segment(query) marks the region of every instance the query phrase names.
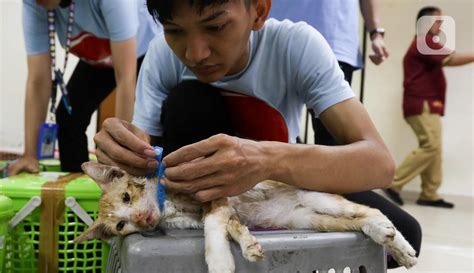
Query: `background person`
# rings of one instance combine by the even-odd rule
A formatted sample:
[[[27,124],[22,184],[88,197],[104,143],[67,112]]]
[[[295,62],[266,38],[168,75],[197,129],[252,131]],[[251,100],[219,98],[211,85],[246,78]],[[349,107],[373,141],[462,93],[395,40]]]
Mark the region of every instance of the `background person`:
[[[385,31],[381,26],[380,21],[380,15],[379,0],[298,0],[296,5],[295,1],[287,0],[273,0],[270,16],[280,20],[289,19],[295,22],[304,21],[318,30],[328,42],[338,61],[340,67],[344,73],[345,80],[351,84],[352,80],[353,72],[363,67],[363,60],[360,50],[359,9],[362,14],[366,27],[369,32],[373,54],[369,56],[372,62],[377,65],[381,64],[389,55],[384,39]],[[325,145],[337,145],[337,142],[318,117],[311,112],[315,143]]]
[[[38,162],[37,145],[41,123],[45,121],[52,90],[52,78],[51,67],[54,56],[49,49],[55,44],[50,45],[50,36],[55,34],[50,31],[55,28],[60,43],[65,48],[70,41],[70,52],[80,59],[67,85],[68,97],[72,111],[70,115],[62,102],[52,114],[56,116],[61,167],[62,171],[75,172],[81,171],[80,164],[89,160],[86,130],[92,114],[106,97],[115,89],[117,90],[115,116],[125,120],[131,120],[132,116],[137,72],[148,46],[149,41],[159,32],[159,28],[148,15],[144,0],[81,0],[73,2],[69,0],[47,0],[41,1],[23,0],[23,21],[24,35],[27,53],[28,71],[25,106],[25,151],[23,157],[9,165],[8,171],[9,175],[15,175],[21,171],[38,172]],[[54,10],[54,18],[48,18],[48,9]],[[48,25],[48,20],[54,21],[52,25]]]
[[[454,204],[442,199],[437,192],[442,183],[442,137],[441,116],[445,114],[446,91],[447,84],[443,69],[444,66],[459,66],[474,62],[474,53],[451,53],[451,49],[446,49],[442,43],[436,42],[435,38],[441,31],[441,21],[437,21],[431,27],[428,34],[416,35],[404,58],[404,85],[403,110],[405,119],[415,133],[419,143],[419,147],[412,151],[398,167],[392,186],[384,191],[390,199],[400,205],[404,205],[399,193],[403,187],[417,176],[421,176],[421,192],[417,201],[417,205],[447,208],[453,208]],[[421,9],[417,16],[417,20],[424,16],[442,16],[441,8],[429,6]],[[422,54],[417,46],[417,42],[424,44],[429,48],[437,51],[437,54]]]

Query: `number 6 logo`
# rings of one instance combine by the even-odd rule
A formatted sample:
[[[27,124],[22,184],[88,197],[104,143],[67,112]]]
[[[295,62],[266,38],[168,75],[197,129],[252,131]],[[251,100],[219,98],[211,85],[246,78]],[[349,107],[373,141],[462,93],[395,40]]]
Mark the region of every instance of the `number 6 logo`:
[[[453,18],[448,16],[422,16],[417,22],[417,48],[420,53],[426,55],[448,55],[455,51],[455,22]]]

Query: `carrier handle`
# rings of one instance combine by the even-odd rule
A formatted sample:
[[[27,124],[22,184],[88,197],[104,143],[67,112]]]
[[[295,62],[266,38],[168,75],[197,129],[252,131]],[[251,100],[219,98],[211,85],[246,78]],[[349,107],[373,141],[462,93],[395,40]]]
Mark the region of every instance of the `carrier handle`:
[[[80,205],[76,200],[74,197],[69,197],[65,199],[65,205],[71,209],[81,220],[89,226],[93,223],[93,220],[89,215]]]
[[[9,222],[8,225],[8,229],[10,230],[14,228],[35,209],[40,206],[42,201],[40,196],[33,196],[15,215]]]

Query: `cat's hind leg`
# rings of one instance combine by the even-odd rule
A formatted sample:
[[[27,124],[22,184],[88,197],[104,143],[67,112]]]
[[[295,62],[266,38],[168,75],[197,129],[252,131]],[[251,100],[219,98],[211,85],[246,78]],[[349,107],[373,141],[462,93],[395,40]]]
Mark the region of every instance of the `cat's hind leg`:
[[[228,236],[227,226],[230,218],[233,214],[233,209],[230,207],[226,198],[222,198],[213,201],[209,204],[205,206],[203,215],[204,221],[205,249],[205,257],[208,267],[209,273],[231,273],[235,272],[235,263],[230,248]]]
[[[230,219],[228,224],[227,229],[233,240],[239,244],[241,248],[242,254],[246,259],[253,262],[264,259],[264,254],[261,246],[258,242],[256,238],[251,234],[246,226],[242,224],[236,215],[233,215]]]
[[[387,250],[399,264],[409,268],[413,267],[417,263],[416,252],[413,248],[398,230],[394,226],[392,222],[384,215],[379,210],[371,208],[365,206],[361,206],[366,212],[365,216],[361,220],[363,223],[362,231],[378,243],[386,246]],[[393,236],[387,237],[387,230],[393,230]]]
[[[386,246],[388,250],[399,264],[409,268],[415,265],[417,261],[416,252],[399,231],[398,231],[390,220],[378,210],[365,206],[354,203],[335,195],[333,202],[326,215],[318,214],[326,212],[318,208],[316,212],[314,208],[311,208],[314,212],[311,223],[314,229],[324,231],[349,231],[347,230],[361,231],[370,237],[377,243]],[[338,209],[333,208],[337,205]],[[336,211],[335,215],[331,214]]]
[[[306,191],[298,191],[293,197],[284,199],[275,194],[276,198],[263,202],[257,206],[253,204],[253,213],[248,213],[248,217],[255,224],[265,227],[269,226],[286,227],[292,229],[312,229],[320,231],[361,231],[370,237],[377,243],[386,246],[388,250],[399,263],[408,268],[416,264],[416,252],[400,233],[396,229],[389,219],[378,210],[349,201],[338,195]],[[244,210],[250,212],[250,207]]]

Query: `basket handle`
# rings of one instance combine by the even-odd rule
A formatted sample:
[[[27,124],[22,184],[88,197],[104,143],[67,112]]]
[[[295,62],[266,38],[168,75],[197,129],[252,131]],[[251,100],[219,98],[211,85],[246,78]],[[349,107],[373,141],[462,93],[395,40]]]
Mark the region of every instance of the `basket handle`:
[[[40,206],[42,201],[40,196],[33,196],[15,215],[9,222],[8,225],[8,229],[10,230],[14,228],[35,209]]]
[[[65,199],[65,205],[71,209],[81,220],[89,226],[93,223],[93,220],[89,215],[80,205],[76,200],[74,197],[69,197]]]

